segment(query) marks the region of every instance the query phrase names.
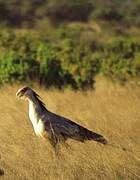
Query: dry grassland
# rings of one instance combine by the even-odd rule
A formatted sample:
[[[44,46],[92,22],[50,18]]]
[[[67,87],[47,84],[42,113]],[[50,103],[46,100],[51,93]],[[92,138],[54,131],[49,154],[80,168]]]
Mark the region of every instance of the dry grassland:
[[[89,141],[82,143],[72,140],[68,140],[69,149],[62,145],[59,156],[56,157],[49,143],[35,136],[27,114],[28,108],[27,102],[16,100],[15,93],[20,86],[5,87],[0,89],[0,175],[1,173],[0,179],[9,180],[90,180],[136,180],[140,179],[140,89],[128,84],[124,87],[112,83],[104,79],[100,78],[97,81],[96,89],[85,92],[76,92],[68,90],[63,91],[53,90],[49,90],[39,89],[36,85],[35,90],[40,94],[48,109],[69,118],[86,127],[105,136],[112,145],[101,145],[93,141]]]

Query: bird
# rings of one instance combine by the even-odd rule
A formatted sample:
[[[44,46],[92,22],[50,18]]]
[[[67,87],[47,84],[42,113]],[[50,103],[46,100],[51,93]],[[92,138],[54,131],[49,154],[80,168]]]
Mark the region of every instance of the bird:
[[[54,113],[48,110],[45,105],[42,101],[40,96],[30,87],[26,86],[24,86],[17,91],[16,95],[19,99],[23,99],[28,101],[29,103],[29,118],[33,126],[35,134],[40,137],[44,139],[48,139],[48,140],[55,150],[59,143],[64,142],[69,138],[75,140],[82,142],[84,142],[87,140],[93,140],[98,142],[104,144],[104,145],[108,143],[106,139],[101,135],[90,130],[84,127],[69,119]]]

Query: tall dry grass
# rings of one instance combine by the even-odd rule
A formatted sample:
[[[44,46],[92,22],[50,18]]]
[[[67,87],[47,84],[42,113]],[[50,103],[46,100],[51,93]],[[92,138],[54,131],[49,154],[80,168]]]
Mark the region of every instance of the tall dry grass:
[[[105,136],[111,145],[101,145],[93,141],[89,141],[82,143],[72,140],[68,140],[69,149],[62,145],[59,156],[55,156],[51,147],[48,142],[36,137],[33,130],[27,114],[28,108],[27,102],[16,100],[15,93],[20,86],[6,87],[0,89],[0,169],[1,179],[14,180],[54,180],[100,180],[121,180],[119,179],[127,180],[132,179],[136,180],[140,179],[140,98],[140,89],[130,85],[123,87],[117,84],[114,84],[105,79],[99,78],[96,85],[96,89],[83,92],[78,91],[76,92],[68,90],[63,91],[51,90],[46,90],[42,88],[36,87],[35,88],[39,94],[40,94],[48,109],[69,118],[86,127]]]

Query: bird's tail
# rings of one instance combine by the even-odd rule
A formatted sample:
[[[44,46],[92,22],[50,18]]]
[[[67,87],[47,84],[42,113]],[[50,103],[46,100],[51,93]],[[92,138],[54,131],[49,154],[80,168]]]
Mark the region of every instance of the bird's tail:
[[[83,140],[93,140],[103,144],[107,144],[107,140],[101,135],[97,133],[91,131],[85,128],[81,127],[81,128],[80,132],[82,133],[80,133],[83,138]]]

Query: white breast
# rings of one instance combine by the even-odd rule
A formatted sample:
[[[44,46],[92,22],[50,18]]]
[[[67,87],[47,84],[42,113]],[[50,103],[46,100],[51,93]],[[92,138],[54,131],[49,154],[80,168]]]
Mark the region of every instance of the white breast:
[[[43,137],[43,133],[45,128],[44,129],[44,125],[41,119],[38,119],[37,115],[35,111],[35,109],[33,105],[33,102],[29,101],[29,117],[31,121],[35,132],[37,136],[39,136]]]

